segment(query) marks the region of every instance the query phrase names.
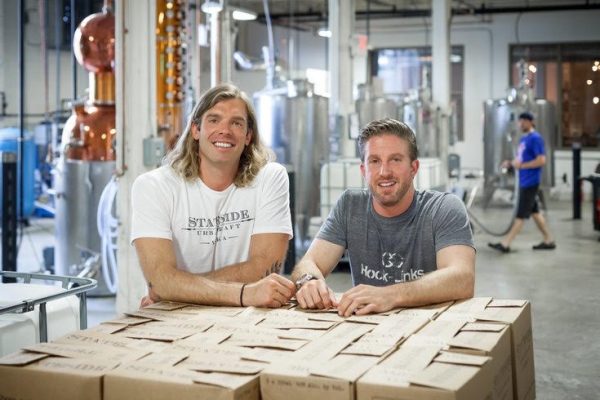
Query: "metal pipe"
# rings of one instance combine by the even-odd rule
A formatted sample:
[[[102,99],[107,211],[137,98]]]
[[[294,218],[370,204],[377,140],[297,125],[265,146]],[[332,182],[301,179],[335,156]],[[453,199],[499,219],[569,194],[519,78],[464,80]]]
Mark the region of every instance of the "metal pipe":
[[[48,121],[49,115],[49,79],[48,75],[49,71],[48,65],[47,44],[47,25],[48,13],[46,9],[46,1],[42,0],[38,0],[39,17],[40,25],[40,49],[43,66],[44,88],[44,120]]]
[[[263,7],[265,14],[265,18],[267,26],[268,44],[268,57],[265,57],[265,62],[267,69],[267,79],[266,88],[271,89],[275,87],[275,70],[274,41],[273,32],[269,8],[268,4],[268,0],[263,0]],[[263,50],[264,53],[264,47]]]
[[[61,21],[61,15],[60,2],[56,1],[55,4],[55,51],[56,55],[55,76],[55,87],[56,95],[55,102],[56,100],[55,109],[59,110],[62,106],[60,92],[60,81],[61,73],[60,75],[61,67],[61,52],[60,50],[62,37],[60,28],[61,24],[57,21]],[[55,121],[57,122],[59,118],[58,114],[55,114]]]
[[[211,31],[210,37],[211,41],[210,54],[211,52],[211,87],[213,87],[220,83],[222,78],[221,74],[221,17],[220,12],[216,13],[210,14]]]
[[[80,329],[83,330],[87,329],[87,296],[86,292],[83,292],[78,295],[79,296],[80,308],[79,307],[80,315]]]
[[[25,28],[24,24],[25,10],[25,0],[19,0],[19,14],[18,18],[19,24],[19,43],[18,47],[19,51],[19,112],[18,110],[19,127],[18,154],[17,159],[19,171],[18,197],[19,201],[19,208],[18,217],[21,221],[24,213],[23,183],[24,177],[23,149],[24,135],[24,120],[25,98],[25,66],[24,43]]]
[[[71,59],[72,77],[72,98],[74,102],[77,98],[77,62],[74,51],[72,51]],[[75,0],[70,0],[70,33],[71,43],[73,43],[74,35],[76,29],[75,12]]]
[[[487,7],[483,6],[476,8],[451,8],[451,16],[489,15],[511,13],[546,12],[558,12],[584,10],[595,10],[600,9],[600,4],[574,4],[572,5],[551,5],[527,7]],[[431,16],[431,9],[398,9],[391,6],[389,10],[380,10],[358,11],[355,14],[356,20],[366,20],[367,18],[378,19],[411,18],[424,18]],[[306,22],[324,22],[323,12],[317,11],[300,12],[293,15],[299,23]],[[289,19],[289,13],[278,13],[270,15],[273,23],[280,24],[285,24],[287,19]],[[265,15],[258,14],[257,21],[265,23]]]
[[[23,283],[29,284],[33,279],[43,281],[53,281],[62,283],[65,289],[64,283],[67,282],[66,288],[71,283],[73,283],[71,288],[61,292],[47,296],[19,302],[5,306],[0,306],[0,314],[11,313],[22,313],[32,311],[34,306],[43,303],[89,291],[97,287],[97,281],[90,278],[72,277],[68,276],[50,275],[38,273],[26,273],[20,272],[0,271],[0,276],[21,279],[23,279]]]
[[[234,35],[232,32],[233,26],[233,19],[230,11],[225,8],[221,15],[221,47],[222,49],[221,54],[222,58],[221,63],[221,77],[224,82],[232,82],[233,55],[234,49],[234,43],[233,39]]]
[[[48,340],[47,324],[47,320],[46,303],[45,302],[39,304],[39,329],[40,341],[41,343],[49,341]]]

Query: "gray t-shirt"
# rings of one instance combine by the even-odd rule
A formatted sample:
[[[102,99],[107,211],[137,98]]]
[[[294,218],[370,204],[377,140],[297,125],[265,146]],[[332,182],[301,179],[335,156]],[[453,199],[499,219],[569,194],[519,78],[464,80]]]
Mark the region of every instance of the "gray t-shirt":
[[[318,238],[343,246],[348,250],[353,281],[354,285],[363,284],[383,286],[415,280],[437,269],[436,252],[445,247],[453,245],[466,245],[474,248],[473,236],[465,207],[459,198],[452,194],[433,191],[416,191],[412,204],[403,214],[391,218],[379,216],[373,209],[371,195],[367,190],[347,190],[342,195],[318,233]]]

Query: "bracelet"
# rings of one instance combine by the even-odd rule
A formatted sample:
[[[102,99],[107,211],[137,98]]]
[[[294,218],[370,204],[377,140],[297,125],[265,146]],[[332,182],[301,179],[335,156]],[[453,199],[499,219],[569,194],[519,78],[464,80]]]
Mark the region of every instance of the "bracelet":
[[[243,298],[244,288],[246,287],[246,283],[244,283],[241,288],[240,293],[240,300],[239,302],[241,307],[245,307],[243,303]]]

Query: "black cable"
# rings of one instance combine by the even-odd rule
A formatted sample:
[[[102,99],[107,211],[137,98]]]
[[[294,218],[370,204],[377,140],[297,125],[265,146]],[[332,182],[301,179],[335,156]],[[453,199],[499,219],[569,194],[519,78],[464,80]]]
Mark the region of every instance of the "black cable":
[[[490,235],[495,236],[505,236],[510,230],[513,224],[516,217],[519,201],[518,178],[516,175],[515,178],[514,191],[515,195],[512,212],[510,222],[505,230],[499,232],[493,231],[485,226],[474,214],[468,207],[467,212],[471,220],[477,225],[485,232]]]
[[[511,222],[505,230],[500,232],[493,231],[489,229],[478,219],[475,216],[471,210],[467,208],[467,212],[471,220],[480,228],[486,233],[493,236],[504,236],[510,231],[515,219],[518,202],[519,201],[515,202],[515,207],[513,207],[513,211],[511,219]]]

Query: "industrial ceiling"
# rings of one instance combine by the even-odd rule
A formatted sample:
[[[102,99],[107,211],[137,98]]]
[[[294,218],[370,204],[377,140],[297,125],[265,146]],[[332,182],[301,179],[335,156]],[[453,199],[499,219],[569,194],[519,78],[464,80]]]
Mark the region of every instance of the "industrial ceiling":
[[[451,0],[452,15],[484,15],[504,13],[517,13],[551,11],[557,12],[571,10],[600,9],[600,0]],[[431,0],[356,0],[356,15],[358,20],[369,18],[373,19],[394,18],[425,17],[429,16],[431,11]],[[281,25],[293,25],[297,24],[323,21],[327,19],[328,0],[268,0],[269,9],[273,23]],[[256,12],[259,16],[259,20],[264,20],[263,0],[230,0],[229,5],[239,6]]]

